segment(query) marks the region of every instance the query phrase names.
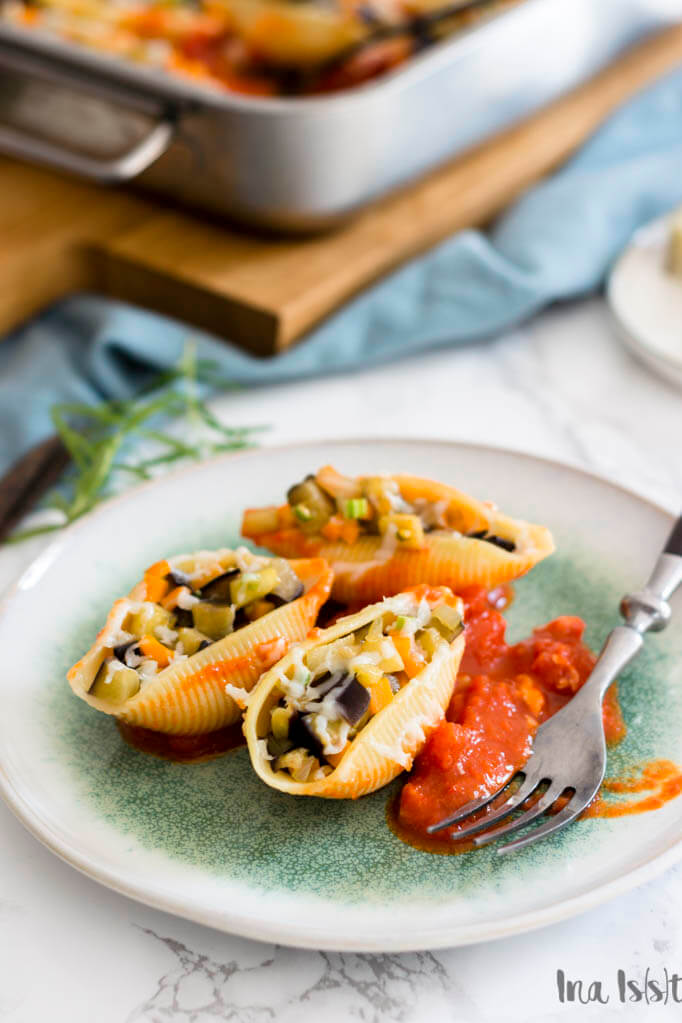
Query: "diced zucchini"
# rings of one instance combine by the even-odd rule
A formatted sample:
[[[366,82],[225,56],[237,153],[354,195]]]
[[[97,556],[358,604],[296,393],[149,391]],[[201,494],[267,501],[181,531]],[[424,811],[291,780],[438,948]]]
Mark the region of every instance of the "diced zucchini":
[[[418,550],[424,548],[425,542],[422,522],[417,515],[391,513],[380,518],[379,523],[379,532],[383,535],[390,531],[394,533],[400,547],[411,550]]]
[[[259,571],[245,572],[231,582],[230,590],[232,603],[237,607],[243,607],[257,600],[264,598],[278,585],[279,577],[275,567],[267,566]]]
[[[141,687],[138,673],[134,670],[125,666],[109,669],[109,665],[105,662],[100,669],[90,691],[93,696],[114,704],[121,704],[137,693]]]
[[[125,620],[124,629],[138,639],[148,634],[153,634],[158,627],[172,628],[175,623],[175,617],[171,612],[160,606],[150,603],[145,603],[136,611],[130,613]]]
[[[201,646],[208,638],[195,628],[185,627],[178,630],[178,640],[182,645],[183,650],[186,655],[190,656],[197,652]]]
[[[417,640],[425,654],[429,657],[433,657],[438,647],[441,643],[443,638],[436,628],[428,628],[417,633]]]
[[[314,533],[319,532],[335,511],[333,502],[318,485],[313,477],[309,476],[302,482],[290,488],[287,495],[288,501],[293,510],[301,529],[305,532]]]
[[[391,638],[383,635],[377,639],[367,638],[364,643],[362,649],[363,652],[375,652],[379,654],[379,659],[377,667],[381,669],[382,674],[385,674],[403,670],[404,666],[403,662]]]
[[[231,605],[200,602],[191,609],[195,628],[216,642],[233,631],[235,612]]]
[[[362,685],[369,689],[374,685],[379,683],[384,674],[381,668],[377,665],[362,665],[355,668],[355,676]]]
[[[461,632],[463,627],[460,612],[455,608],[446,604],[441,604],[432,611],[432,622],[444,638],[450,642]]]
[[[280,739],[288,738],[289,732],[289,724],[292,714],[291,710],[282,706],[273,708],[271,715],[271,728],[272,734],[275,738]]]

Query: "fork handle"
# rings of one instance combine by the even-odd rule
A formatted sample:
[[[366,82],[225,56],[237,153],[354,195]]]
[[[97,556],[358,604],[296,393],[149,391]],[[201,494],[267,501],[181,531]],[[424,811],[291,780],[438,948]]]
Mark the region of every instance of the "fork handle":
[[[618,675],[636,655],[642,647],[644,634],[649,631],[659,631],[667,626],[671,616],[671,609],[667,600],[682,583],[682,515],[676,523],[644,589],[625,596],[621,602],[621,611],[626,623],[615,627],[607,638],[588,682],[584,688],[593,691],[597,688],[602,698],[610,685]]]

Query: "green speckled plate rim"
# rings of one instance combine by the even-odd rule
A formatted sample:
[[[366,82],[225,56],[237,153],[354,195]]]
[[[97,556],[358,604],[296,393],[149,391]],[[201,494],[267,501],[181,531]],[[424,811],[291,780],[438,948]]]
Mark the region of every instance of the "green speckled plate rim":
[[[457,924],[456,935],[441,926],[431,934],[422,926],[419,943],[399,935],[387,941],[385,932],[374,934],[371,928],[363,929],[362,938],[329,941],[329,927],[314,928],[307,921],[301,934],[294,925],[254,921],[250,914],[193,908],[183,896],[173,897],[130,882],[122,872],[104,868],[57,832],[51,822],[30,805],[9,776],[4,765],[0,761],[0,793],[10,808],[29,831],[57,856],[89,877],[122,894],[155,908],[246,937],[306,947],[359,951],[401,951],[469,944],[532,930],[576,915],[651,879],[682,858],[682,834],[620,875],[573,898],[568,898],[541,909],[534,909],[490,924],[466,926]],[[373,444],[422,445],[458,450],[480,451],[492,456],[511,456],[587,478],[649,508],[673,522],[674,518],[667,509],[600,475],[560,461],[493,446],[426,438],[371,437],[295,443],[224,455],[212,461],[227,464],[265,453],[277,457],[277,452]],[[12,600],[22,582],[35,566],[56,555],[62,542],[60,538],[43,550],[21,574],[0,604],[0,615]],[[133,493],[156,486],[159,481],[155,480],[116,497],[82,523],[76,523],[63,534],[69,538],[112,504],[124,501]],[[198,467],[190,466],[167,475],[175,477],[193,473]]]

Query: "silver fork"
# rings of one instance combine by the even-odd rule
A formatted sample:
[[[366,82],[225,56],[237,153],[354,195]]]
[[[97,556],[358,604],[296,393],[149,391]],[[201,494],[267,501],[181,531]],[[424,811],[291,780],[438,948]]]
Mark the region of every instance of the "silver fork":
[[[545,815],[560,796],[567,795],[568,801],[558,812],[537,825],[528,833],[498,848],[499,853],[513,852],[540,840],[569,824],[585,809],[598,792],[605,774],[606,750],[601,707],[605,693],[617,676],[641,649],[645,632],[663,630],[670,620],[671,610],[667,600],[682,582],[682,515],[677,521],[644,589],[625,596],[619,606],[626,624],[615,627],[607,638],[590,677],[568,704],[539,728],[534,741],[532,754],[523,769],[517,772],[500,788],[490,795],[465,804],[458,812],[430,827],[429,833],[440,831],[483,809],[499,797],[516,778],[523,780],[508,800],[477,821],[452,835],[458,841],[474,835],[473,844],[479,847],[516,833]],[[538,798],[513,820],[500,824],[534,795]]]

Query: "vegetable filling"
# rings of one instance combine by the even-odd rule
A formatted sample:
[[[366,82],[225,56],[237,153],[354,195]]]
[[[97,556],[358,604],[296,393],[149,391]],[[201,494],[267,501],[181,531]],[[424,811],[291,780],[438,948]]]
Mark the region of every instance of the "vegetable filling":
[[[334,641],[299,653],[292,666],[282,673],[273,693],[273,704],[269,712],[269,726],[261,748],[274,770],[287,772],[297,782],[317,781],[330,774],[350,748],[355,738],[376,714],[388,707],[399,692],[429,664],[435,652],[445,641],[450,644],[463,629],[460,607],[443,602],[431,607],[428,601],[413,594],[405,594],[393,599],[392,608],[379,615],[372,623]]]
[[[340,541],[351,545],[364,535],[380,536],[387,549],[421,550],[426,547],[426,535],[460,535],[492,544],[511,554],[517,549],[513,539],[495,534],[486,529],[470,529],[462,534],[458,523],[456,528],[448,500],[432,501],[419,498],[408,502],[401,493],[398,481],[382,476],[355,479],[344,476],[328,465],[289,489],[286,506],[249,509],[245,514],[243,529],[246,536],[258,536],[294,526],[307,536],[321,536],[332,543]]]
[[[99,670],[89,691],[93,696],[119,705],[136,695],[147,682],[170,665],[188,658],[279,607],[300,597],[304,591],[303,583],[286,559],[257,557],[243,547],[218,557],[214,555],[183,556],[154,564],[144,575],[142,600],[130,601],[112,645]]]

